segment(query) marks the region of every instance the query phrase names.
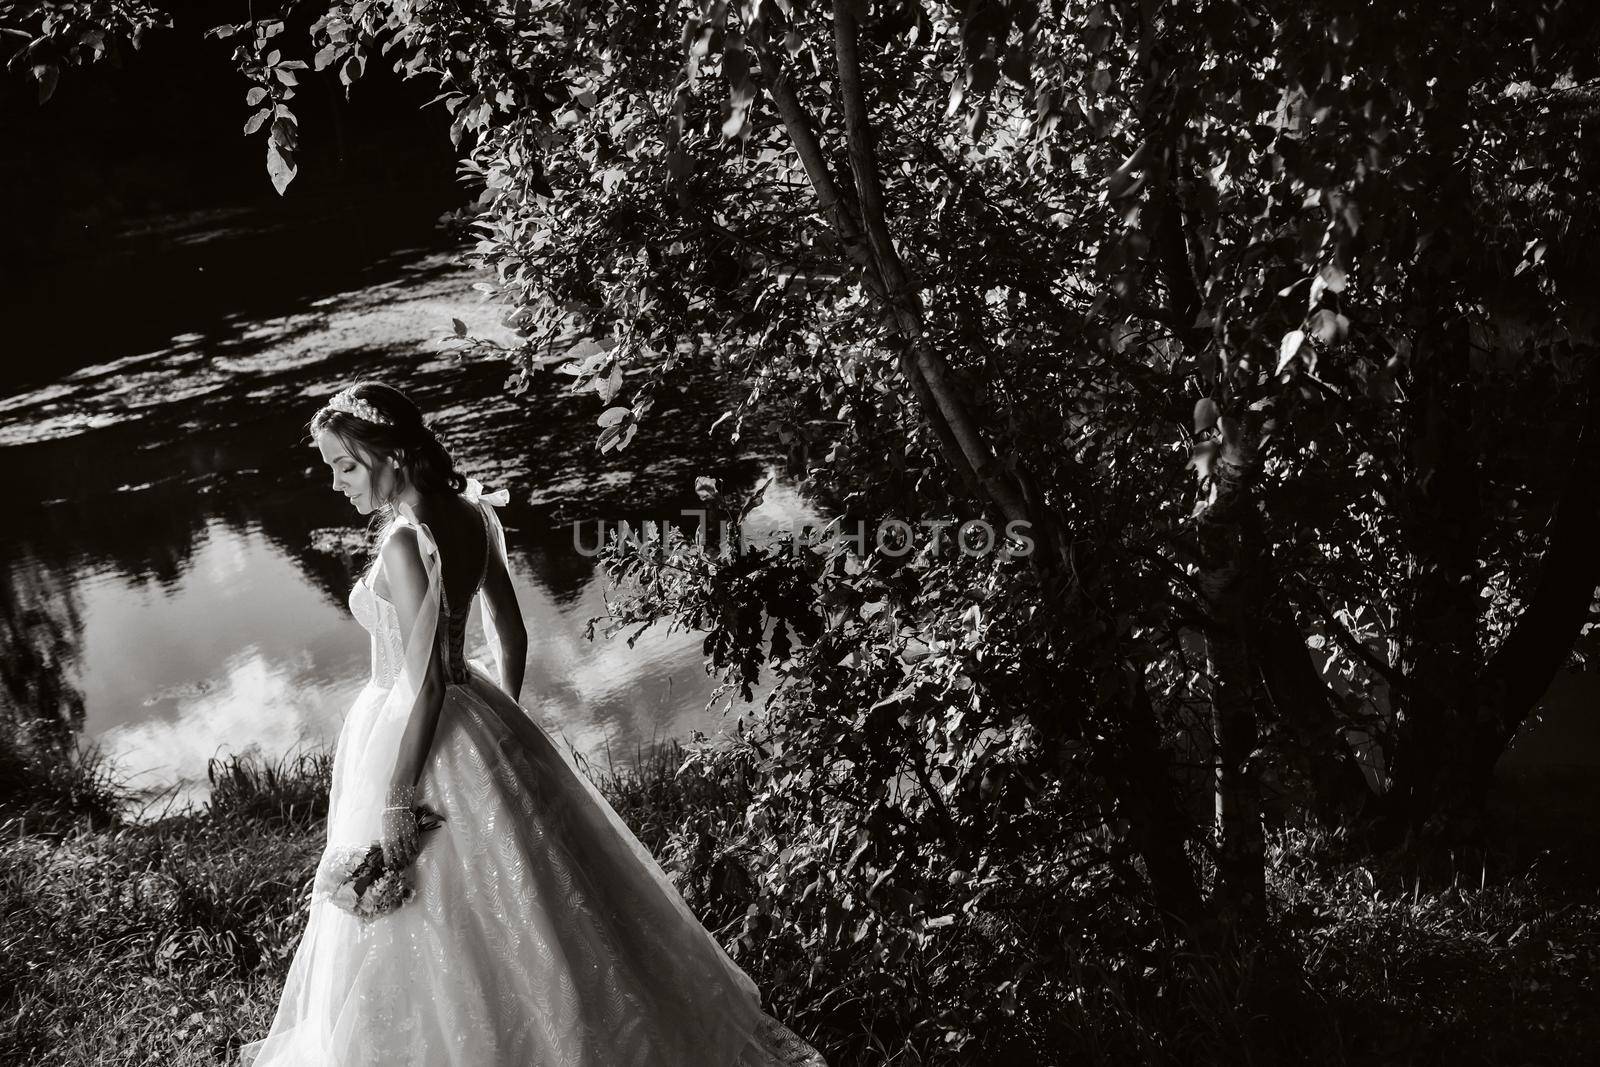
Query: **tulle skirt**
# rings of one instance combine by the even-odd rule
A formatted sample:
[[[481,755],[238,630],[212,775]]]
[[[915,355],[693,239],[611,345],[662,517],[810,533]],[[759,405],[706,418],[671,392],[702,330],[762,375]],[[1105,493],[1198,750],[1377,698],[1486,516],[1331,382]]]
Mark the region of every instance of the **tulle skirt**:
[[[468,683],[448,687],[418,800],[443,816],[444,826],[426,834],[413,870],[417,895],[396,911],[365,923],[315,894],[269,1035],[243,1047],[240,1063],[254,1067],[765,1067],[780,1064],[823,1065],[816,1052],[760,1009],[758,989],[693,915],[659,866],[563,749],[476,666]],[[328,842],[370,842],[376,838],[375,811],[355,798],[382,794],[387,768],[359,766],[359,753],[388,692],[374,685],[361,693],[345,721],[335,753]]]

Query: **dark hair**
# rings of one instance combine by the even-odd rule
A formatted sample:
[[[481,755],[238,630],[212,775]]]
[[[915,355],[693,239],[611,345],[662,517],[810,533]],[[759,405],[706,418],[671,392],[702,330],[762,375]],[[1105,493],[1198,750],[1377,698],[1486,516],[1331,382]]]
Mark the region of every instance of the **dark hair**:
[[[457,470],[450,454],[431,427],[424,422],[420,409],[398,389],[378,381],[364,380],[349,387],[354,397],[369,404],[390,421],[388,426],[324,407],[317,412],[307,426],[311,437],[324,430],[332,432],[354,451],[369,470],[390,457],[397,459],[408,483],[425,493],[448,491],[460,494],[466,487],[466,478]]]

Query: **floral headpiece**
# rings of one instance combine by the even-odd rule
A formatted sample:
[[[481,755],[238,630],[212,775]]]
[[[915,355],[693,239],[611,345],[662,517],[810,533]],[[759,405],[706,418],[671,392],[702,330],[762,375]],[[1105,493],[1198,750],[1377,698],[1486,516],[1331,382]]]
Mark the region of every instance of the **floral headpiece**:
[[[344,413],[366,421],[381,425],[392,425],[392,420],[378,411],[371,403],[356,396],[353,387],[348,387],[336,394],[324,406],[330,410]]]

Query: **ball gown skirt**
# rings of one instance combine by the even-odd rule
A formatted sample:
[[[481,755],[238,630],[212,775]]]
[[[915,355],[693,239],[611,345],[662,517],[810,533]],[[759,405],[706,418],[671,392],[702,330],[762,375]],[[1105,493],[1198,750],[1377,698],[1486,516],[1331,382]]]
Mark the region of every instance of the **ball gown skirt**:
[[[329,901],[324,866],[319,868],[304,934],[294,956],[270,1033],[243,1048],[240,1063],[254,1067],[768,1067],[785,1063],[824,1067],[821,1056],[760,1008],[758,990],[690,911],[668,877],[563,748],[476,663],[448,686],[416,800],[443,816],[444,825],[425,834],[412,872],[417,894],[397,910],[364,922]],[[377,839],[392,747],[378,737],[394,731],[397,679],[398,642],[367,582],[352,593],[352,608],[374,634],[374,676],[348,711],[335,750],[328,822],[329,854],[339,843],[364,845]]]

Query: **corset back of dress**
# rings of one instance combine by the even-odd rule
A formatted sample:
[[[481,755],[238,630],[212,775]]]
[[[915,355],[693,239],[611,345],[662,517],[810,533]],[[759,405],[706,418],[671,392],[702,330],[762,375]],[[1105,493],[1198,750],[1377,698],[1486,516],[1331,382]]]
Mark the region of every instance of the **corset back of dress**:
[[[465,654],[465,640],[467,623],[470,615],[472,598],[468,598],[466,604],[458,608],[450,602],[441,587],[441,613],[444,617],[444,624],[439,629],[442,660],[448,679],[453,683],[464,684],[468,679]]]

